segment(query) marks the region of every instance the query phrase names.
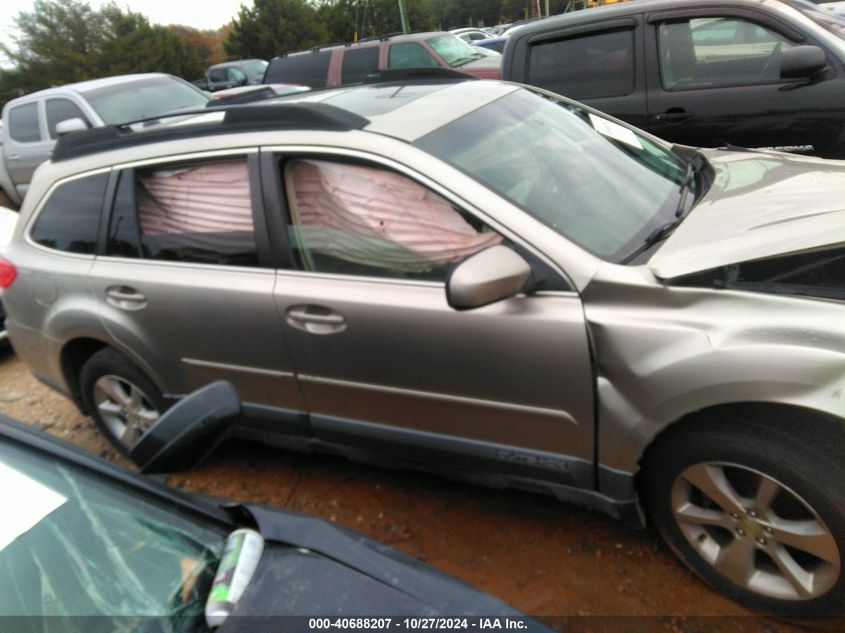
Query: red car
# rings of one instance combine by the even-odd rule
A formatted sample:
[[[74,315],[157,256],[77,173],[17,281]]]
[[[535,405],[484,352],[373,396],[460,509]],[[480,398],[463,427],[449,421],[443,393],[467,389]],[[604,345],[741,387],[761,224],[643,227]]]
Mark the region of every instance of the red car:
[[[446,32],[429,32],[362,40],[356,43],[341,45],[322,46],[273,58],[265,72],[263,83],[292,83],[318,88],[360,83],[370,74],[379,70],[407,68],[448,68],[487,79],[496,79],[500,77],[501,57],[487,57],[453,34]]]

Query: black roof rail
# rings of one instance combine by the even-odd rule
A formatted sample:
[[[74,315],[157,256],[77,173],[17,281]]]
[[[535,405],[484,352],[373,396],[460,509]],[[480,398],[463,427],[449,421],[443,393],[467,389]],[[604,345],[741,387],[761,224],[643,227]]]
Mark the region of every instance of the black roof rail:
[[[331,105],[320,103],[273,103],[275,104],[226,106],[180,112],[152,119],[145,119],[120,125],[92,128],[60,136],[52,155],[52,161],[56,162],[117,149],[173,140],[222,134],[241,131],[304,130],[347,131],[361,129],[370,123],[368,119]],[[223,120],[174,126],[168,125],[154,125],[135,132],[131,127],[149,122],[201,114],[205,115],[216,112],[225,112]]]
[[[453,69],[438,67],[422,67],[418,68],[386,69],[373,72],[366,76],[363,83],[370,84],[409,81],[454,81],[481,80],[476,76],[467,74]]]
[[[327,48],[343,46],[345,44],[341,42],[342,43],[333,43],[319,44],[305,50],[312,52],[318,52],[323,49]]]
[[[386,41],[392,37],[405,34],[402,32],[394,32],[390,33],[386,33],[362,38],[350,44],[355,44],[364,42],[377,41]]]

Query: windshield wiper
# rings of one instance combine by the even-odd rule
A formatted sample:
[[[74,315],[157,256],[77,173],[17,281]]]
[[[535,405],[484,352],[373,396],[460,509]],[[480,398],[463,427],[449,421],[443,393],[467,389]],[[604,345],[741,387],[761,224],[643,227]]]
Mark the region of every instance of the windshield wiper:
[[[694,157],[686,161],[686,169],[685,174],[680,184],[680,197],[674,217],[679,218],[683,216],[688,196],[693,186],[697,184],[695,179],[702,167],[705,159],[697,152]]]
[[[620,263],[627,264],[633,260],[642,253],[650,249],[651,247],[667,238],[681,223],[684,219],[680,218],[677,220],[664,224],[653,231],[645,238],[644,243]]]
[[[483,54],[474,54],[471,56],[459,58],[452,63],[452,67],[458,67],[471,62],[479,59],[483,57]]]

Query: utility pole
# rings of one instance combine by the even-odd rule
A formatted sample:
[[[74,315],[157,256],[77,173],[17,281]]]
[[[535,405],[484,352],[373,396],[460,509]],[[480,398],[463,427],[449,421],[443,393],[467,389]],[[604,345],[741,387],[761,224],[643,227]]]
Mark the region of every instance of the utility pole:
[[[403,33],[408,34],[410,31],[410,27],[408,21],[407,13],[405,5],[405,0],[398,0],[400,14],[400,18],[402,26]]]
[[[550,14],[549,9],[549,0],[545,0],[545,15],[547,18]]]

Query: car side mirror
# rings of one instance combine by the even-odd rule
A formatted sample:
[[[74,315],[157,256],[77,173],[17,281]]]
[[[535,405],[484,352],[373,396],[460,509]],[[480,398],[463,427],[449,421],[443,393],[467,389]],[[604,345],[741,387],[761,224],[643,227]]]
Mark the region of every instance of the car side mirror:
[[[200,464],[224,439],[241,413],[241,402],[236,390],[228,381],[217,381],[195,391],[184,398],[162,415],[156,423],[145,432],[129,452],[130,459],[137,464],[141,472],[148,474],[177,472],[190,469]]]
[[[88,125],[79,117],[64,120],[57,123],[55,128],[57,136],[62,136],[69,133],[88,129]]]
[[[795,46],[784,51],[781,56],[781,66],[780,77],[786,79],[799,79],[808,78],[826,67],[827,62],[825,54],[821,48],[811,45],[803,45],[799,46]]]
[[[502,245],[496,245],[474,254],[457,265],[452,269],[446,281],[446,292],[448,304],[455,310],[465,310],[477,308],[509,298],[520,292],[531,273],[530,265],[521,256],[511,249]]]

